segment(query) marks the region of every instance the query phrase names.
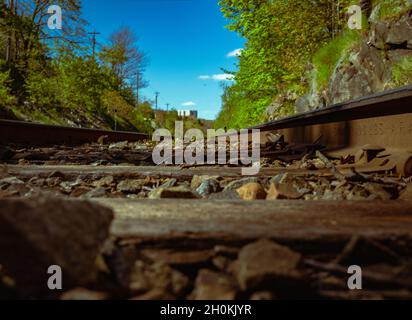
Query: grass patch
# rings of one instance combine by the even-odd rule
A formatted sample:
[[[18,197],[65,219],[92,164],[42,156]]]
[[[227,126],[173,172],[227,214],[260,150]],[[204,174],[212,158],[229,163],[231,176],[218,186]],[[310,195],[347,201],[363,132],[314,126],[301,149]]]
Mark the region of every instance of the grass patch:
[[[412,83],[412,56],[409,56],[404,58],[399,62],[393,66],[392,71],[392,81],[396,87],[407,85]]]
[[[354,47],[354,45],[361,41],[361,35],[359,31],[353,30],[347,30],[340,36],[334,39],[315,53],[313,58],[313,62],[315,69],[314,76],[316,77],[318,88],[326,87],[333,72],[338,62],[345,52],[347,52]]]
[[[408,0],[380,0],[378,1],[374,1],[374,7],[376,7],[376,11],[374,14],[374,19],[379,20],[387,20],[385,21],[395,20],[407,12],[412,9],[412,1]]]

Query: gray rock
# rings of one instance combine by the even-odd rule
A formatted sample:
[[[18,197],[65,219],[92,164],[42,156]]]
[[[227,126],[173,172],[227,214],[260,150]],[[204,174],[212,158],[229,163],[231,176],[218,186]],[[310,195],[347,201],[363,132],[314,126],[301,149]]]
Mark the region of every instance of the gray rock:
[[[405,14],[397,21],[388,23],[389,30],[387,35],[386,42],[390,47],[395,46],[397,47],[402,46],[406,47],[411,44],[412,38],[412,15]]]
[[[247,290],[264,288],[281,287],[294,282],[300,277],[300,273],[296,270],[302,256],[298,253],[293,251],[286,247],[277,244],[268,240],[261,240],[245,247],[240,251],[238,259],[234,265],[234,273],[242,290]]]
[[[123,192],[126,193],[137,193],[141,191],[144,184],[144,180],[134,180],[126,179],[128,180],[124,180],[118,183],[117,187],[117,191]]]
[[[107,193],[105,188],[99,187],[100,188],[96,188],[88,192],[84,195],[87,198],[101,198],[107,196]]]
[[[1,189],[0,190],[0,197],[28,197],[32,195],[33,195],[34,190],[29,186],[24,184],[10,184],[5,190]]]
[[[292,182],[293,181],[293,177],[292,177],[287,173],[283,173],[279,174],[275,175],[277,176],[272,177],[269,183],[271,184],[272,183],[277,184],[281,183]]]
[[[103,166],[108,164],[109,162],[106,160],[100,160],[90,163],[90,166]]]
[[[249,300],[254,301],[267,301],[276,300],[276,296],[273,292],[269,291],[259,291],[254,293],[250,296]]]
[[[73,187],[72,182],[68,181],[64,181],[62,182],[61,182],[59,186],[60,186],[62,192],[69,194],[72,192],[74,185]],[[34,181],[33,185],[38,185],[39,182],[38,181]]]
[[[311,105],[309,99],[309,94],[307,94],[297,99],[295,103],[295,107],[298,113],[302,113],[311,110]]]
[[[128,142],[126,141],[122,141],[124,142],[120,142],[114,143],[109,146],[109,150],[118,149],[122,150],[128,147]]]
[[[238,180],[233,181],[228,184],[224,189],[224,191],[232,190],[236,190],[245,185],[251,183],[256,183],[258,182],[258,178],[254,177],[249,177],[251,178],[245,178]]]
[[[195,288],[191,295],[191,299],[196,300],[235,300],[237,292],[237,288],[236,283],[233,278],[225,274],[212,271],[205,269],[201,269],[198,274],[195,283]]]
[[[149,193],[149,199],[155,200],[156,199],[195,199],[199,197],[189,188],[184,186],[178,186],[180,187],[164,188],[158,188],[154,190]]]
[[[399,200],[412,200],[412,183],[409,183],[406,188],[406,189],[403,190],[400,195]]]
[[[378,21],[380,22],[373,23],[371,26],[369,41],[375,47],[382,50],[387,49],[387,41],[389,30],[388,26],[386,23],[382,22]]]
[[[166,301],[175,300],[176,296],[173,295],[168,292],[164,289],[161,289],[155,288],[143,294],[135,296],[129,300],[146,301]]]
[[[193,189],[196,189],[200,187],[200,186],[204,181],[212,179],[216,180],[220,177],[216,176],[212,176],[204,175],[200,176],[198,175],[194,175],[191,181],[191,185],[189,186]]]
[[[228,190],[218,193],[214,193],[210,195],[208,199],[211,200],[241,200],[241,198],[238,192],[235,191],[237,190]]]
[[[397,17],[381,17],[381,13],[383,6],[382,2],[375,6],[369,19],[370,25],[369,41],[376,47],[380,49],[394,49],[402,47],[405,49],[407,48],[412,49],[412,16],[406,11]],[[396,1],[391,5],[395,8],[398,7],[400,14],[403,6],[403,1]]]
[[[189,250],[169,249],[153,248],[155,249],[148,248],[140,251],[140,255],[145,261],[160,262],[170,266],[189,266],[205,264],[210,260],[212,254],[210,250]]]
[[[338,190],[333,191],[331,190],[325,190],[322,196],[321,195],[321,200],[328,201],[340,201],[344,200],[344,194]]]
[[[15,154],[15,152],[10,148],[4,146],[0,146],[0,161],[6,161],[12,159]]]
[[[209,179],[204,181],[203,181],[200,186],[196,189],[196,192],[203,197],[206,197],[213,193],[217,193],[220,187],[220,186],[217,180],[213,179]]]
[[[328,90],[329,98],[332,103],[339,103],[365,96],[383,90],[386,83],[390,81],[391,77],[391,72],[390,65],[384,57],[382,52],[377,49],[366,44],[362,44],[360,50],[353,52],[342,58],[335,69],[330,81]]]
[[[189,281],[187,277],[178,271],[173,269],[162,263],[148,264],[138,259],[135,264],[130,277],[130,283],[129,288],[132,292],[141,293],[149,292],[153,290],[161,290],[169,293],[175,297],[181,296],[187,288]]]
[[[8,177],[0,180],[0,188],[4,187],[5,186],[13,185],[18,184],[24,184],[24,182],[16,177]]]
[[[365,183],[361,186],[370,193],[369,200],[392,200],[394,196],[390,194],[387,190],[384,185],[376,183],[372,183],[368,182],[369,183]]]
[[[105,292],[92,291],[84,288],[76,288],[74,289],[64,293],[60,298],[60,300],[69,301],[93,301],[106,300],[109,298],[109,294]]]
[[[74,188],[70,194],[71,197],[78,197],[82,196],[92,190],[91,188],[83,186],[79,186],[75,188]]]
[[[112,185],[114,181],[114,177],[112,176],[106,176],[98,180],[95,181],[94,180],[92,184],[93,186],[98,188],[103,187],[108,187]]]
[[[388,53],[388,57],[392,64],[393,63],[397,63],[401,61],[405,58],[411,56],[412,56],[412,51],[407,49],[399,49],[395,50],[390,50],[386,53]]]
[[[171,179],[166,179],[168,180],[159,187],[162,188],[167,188],[174,187],[176,185],[177,181],[177,179],[173,178],[169,178]]]
[[[46,285],[50,275],[46,272],[50,266],[57,265],[62,268],[64,289],[68,289],[78,286],[88,286],[96,280],[97,271],[95,262],[104,241],[109,236],[109,227],[113,218],[113,212],[109,209],[96,204],[83,201],[67,201],[60,199],[42,199],[38,200],[0,200],[0,263],[5,269],[7,273],[16,283],[16,291],[25,296],[34,296],[38,298],[38,294],[52,294]]]
[[[212,257],[212,262],[215,267],[219,270],[224,272],[228,272],[230,269],[231,264],[232,266],[233,260],[227,257],[223,256],[217,256],[213,258]]]

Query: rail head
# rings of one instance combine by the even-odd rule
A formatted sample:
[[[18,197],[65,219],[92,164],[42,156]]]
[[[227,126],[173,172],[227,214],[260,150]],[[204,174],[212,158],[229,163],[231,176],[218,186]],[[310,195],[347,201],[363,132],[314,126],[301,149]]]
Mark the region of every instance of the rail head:
[[[85,143],[96,142],[100,137],[105,136],[105,142],[111,142],[128,141],[133,142],[146,140],[150,139],[150,135],[146,134],[132,132],[114,131],[95,129],[60,126],[9,120],[0,120],[0,143],[5,144],[19,144],[27,146],[48,146],[61,144],[71,146],[79,145]]]
[[[412,113],[412,85],[386,91],[346,102],[335,104],[322,109],[307,112],[295,115],[278,120],[251,127],[250,129],[258,129],[262,131],[267,131],[306,126],[311,125],[363,119],[408,113]]]

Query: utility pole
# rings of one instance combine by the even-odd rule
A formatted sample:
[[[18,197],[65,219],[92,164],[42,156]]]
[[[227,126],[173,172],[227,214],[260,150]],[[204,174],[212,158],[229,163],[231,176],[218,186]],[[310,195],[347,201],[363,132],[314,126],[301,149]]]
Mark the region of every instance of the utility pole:
[[[92,35],[92,53],[93,51],[92,55],[94,61],[95,59],[95,54],[96,42],[97,44],[96,39],[96,35],[98,35],[101,33],[93,31],[95,32],[91,32],[87,33]]]
[[[169,111],[169,107],[170,105],[171,104],[167,103],[166,104],[167,109],[165,110]]]
[[[12,38],[12,31],[10,30],[8,30],[7,39],[6,51],[6,55],[5,59],[8,63],[10,60],[11,56]],[[9,0],[8,3],[8,7],[11,13],[14,14],[14,2],[13,0]]]
[[[160,94],[160,92],[155,92],[155,105],[157,111],[158,109],[158,97]]]
[[[140,75],[138,72],[136,75],[136,95],[137,107],[139,104],[139,93],[140,79]]]
[[[114,109],[114,113],[115,127],[115,131],[117,131],[117,109],[118,108]]]
[[[340,33],[340,0],[338,0],[337,7],[337,20],[338,32],[338,36]]]

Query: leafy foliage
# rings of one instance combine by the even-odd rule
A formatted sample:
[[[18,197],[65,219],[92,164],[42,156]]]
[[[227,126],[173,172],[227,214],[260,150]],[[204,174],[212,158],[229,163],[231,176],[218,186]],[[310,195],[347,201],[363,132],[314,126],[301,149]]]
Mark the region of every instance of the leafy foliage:
[[[412,8],[412,2],[409,0],[375,0],[374,3],[376,7],[374,19],[385,20],[389,20],[398,18],[399,16],[408,11]]]
[[[266,108],[279,96],[295,96],[304,93],[308,87],[308,82],[303,75],[307,72],[313,56],[319,49],[328,44],[333,37],[341,33],[347,23],[345,15],[347,7],[354,1],[346,0],[337,1],[329,0],[306,1],[296,0],[220,0],[222,13],[230,22],[228,28],[246,38],[247,42],[239,59],[238,70],[235,74],[235,83],[231,86],[226,88],[222,98],[222,109],[216,122],[216,128],[223,125],[238,128],[257,124],[263,120]],[[337,47],[332,57],[326,56],[331,53],[331,49],[326,49],[318,55],[318,60],[331,59],[325,70],[321,72],[322,82],[330,73],[330,68],[336,61],[336,57],[342,49]],[[285,103],[277,111],[279,116],[294,113],[294,108],[291,103]],[[351,39],[346,39],[338,43],[343,47]]]
[[[401,61],[394,65],[393,69],[392,70],[392,81],[394,85],[398,87],[407,84],[411,84],[412,82],[412,56],[406,56],[408,57],[404,57]]]
[[[145,65],[145,55],[137,48],[136,39],[132,31],[125,27],[113,33],[108,44],[104,46],[102,51],[92,57],[89,45],[79,45],[86,42],[83,28],[84,22],[81,18],[81,0],[61,0],[57,1],[43,0],[20,0],[17,7],[15,0],[0,6],[0,102],[16,115],[38,121],[60,123],[69,120],[79,125],[89,125],[99,122],[108,124],[113,128],[115,123],[120,123],[119,129],[135,129],[148,132],[152,129],[145,117],[154,117],[150,103],[143,101],[140,105],[135,94],[136,73],[140,80],[140,89],[144,84],[142,75]],[[59,31],[51,31],[46,28],[48,16],[47,9],[50,4],[59,4],[65,12],[64,30]]]
[[[14,98],[10,94],[10,89],[8,85],[10,81],[9,76],[9,72],[1,72],[0,70],[0,106],[4,107],[9,105],[14,102]]]

